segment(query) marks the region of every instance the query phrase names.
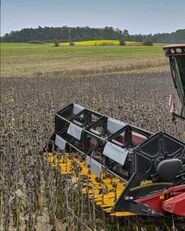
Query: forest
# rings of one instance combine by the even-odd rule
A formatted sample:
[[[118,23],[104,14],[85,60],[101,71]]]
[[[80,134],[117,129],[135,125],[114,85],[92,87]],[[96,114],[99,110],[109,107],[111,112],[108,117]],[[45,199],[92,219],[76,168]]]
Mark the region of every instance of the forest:
[[[124,29],[125,30],[116,29],[112,27],[97,28],[83,27],[70,27],[66,26],[60,27],[39,27],[37,28],[26,28],[19,31],[14,31],[10,32],[1,37],[1,42],[27,42],[35,40],[43,42],[50,42],[56,39],[62,42],[68,42],[79,41],[90,40],[113,39],[118,39],[118,40],[122,39],[130,41],[142,42],[148,40],[152,41],[154,43],[185,43],[185,29],[180,29],[176,31],[171,33],[167,33],[147,34],[148,35],[140,34],[136,34],[134,35],[130,34],[128,30]]]

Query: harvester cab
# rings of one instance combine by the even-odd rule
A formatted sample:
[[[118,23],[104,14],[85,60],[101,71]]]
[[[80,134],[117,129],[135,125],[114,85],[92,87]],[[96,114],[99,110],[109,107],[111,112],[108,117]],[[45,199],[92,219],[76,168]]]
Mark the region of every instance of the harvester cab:
[[[81,182],[82,186],[82,191],[85,197],[93,198],[97,206],[113,216],[129,216],[133,215],[154,216],[170,216],[170,214],[176,215],[185,216],[185,210],[181,211],[182,202],[185,203],[185,197],[181,198],[182,194],[185,193],[185,144],[167,134],[162,132],[154,134],[150,132],[93,111],[76,104],[71,104],[55,114],[55,130],[45,150],[49,153],[49,161],[52,167],[59,167],[61,175],[66,176],[73,176],[73,183],[77,185]],[[168,204],[166,205],[168,199],[173,197],[174,195],[179,196],[181,203],[173,202],[173,212]],[[60,159],[56,156],[59,151],[61,154]]]
[[[182,105],[182,109],[180,115],[176,115],[179,117],[181,117],[185,119],[185,44],[179,44],[175,45],[168,45],[163,48],[166,56],[169,57],[169,60],[171,71],[172,76],[175,88],[177,89],[177,92],[181,101]]]

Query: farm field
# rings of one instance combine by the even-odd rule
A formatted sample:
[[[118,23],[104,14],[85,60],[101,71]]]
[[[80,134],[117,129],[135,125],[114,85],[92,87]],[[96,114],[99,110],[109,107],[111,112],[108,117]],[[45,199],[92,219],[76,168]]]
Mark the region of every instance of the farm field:
[[[39,44],[17,43],[1,43],[1,76],[6,77],[34,77],[43,76],[47,77],[68,76],[78,76],[103,75],[121,73],[140,73],[165,72],[169,70],[167,58],[164,57],[161,44],[150,47],[138,46],[93,46],[85,45],[88,42],[84,42],[84,45],[70,46],[62,45],[59,47],[54,47],[53,44]]]
[[[104,45],[108,44],[108,45],[112,44],[113,45],[119,45],[119,40],[89,40],[87,41],[80,41],[74,42],[75,45],[84,46],[91,46]],[[128,41],[124,42],[127,44],[125,45],[132,45],[137,44],[135,43],[137,42]],[[69,45],[69,42],[62,42],[64,43],[60,43],[60,45]],[[143,43],[136,43],[138,44],[142,44]]]
[[[176,95],[169,73],[148,73],[136,74],[132,74],[99,76],[79,77],[56,77],[18,78],[14,77],[10,78],[1,78],[1,111],[0,138],[1,142],[0,151],[0,176],[1,208],[1,230],[26,230],[48,231],[55,230],[69,230],[77,230],[78,224],[74,217],[69,216],[61,201],[56,175],[48,165],[47,158],[42,151],[54,129],[54,114],[66,105],[72,102],[75,102],[99,112],[154,132],[162,130],[168,132],[181,140],[185,139],[184,135],[185,125],[182,121],[177,120],[176,124],[171,122],[171,117],[167,111],[168,95],[173,92]],[[97,230],[116,230],[116,222],[112,221],[111,226],[107,217],[97,213],[95,221],[84,209],[83,216],[84,218],[83,223],[93,228],[96,224]],[[126,225],[124,230],[131,231],[142,230],[138,219],[128,221],[125,217],[124,219]],[[79,204],[75,202],[73,209],[78,212],[76,215],[81,217],[81,209],[78,208]],[[142,225],[148,231],[154,231],[154,228]]]
[[[54,114],[65,106],[73,102],[115,118],[153,132],[165,131],[183,141],[185,140],[185,124],[178,119],[174,124],[168,110],[168,100],[169,94],[173,94],[178,107],[179,101],[170,76],[168,61],[164,56],[160,44],[152,47],[134,46],[99,46],[83,45],[54,47],[50,44],[2,43],[1,48],[1,84],[0,157],[0,210],[0,230],[11,231],[19,230],[40,231],[70,231],[82,230],[104,230],[109,231],[113,230],[138,231],[156,231],[154,224],[140,223],[139,219],[123,219],[118,230],[118,219],[112,219],[106,214],[96,210],[94,215],[87,213],[87,203],[81,204],[81,192],[74,188],[68,200],[62,193],[63,186],[57,174],[50,166],[48,162],[48,153],[43,153],[43,149],[54,130]],[[70,203],[75,216],[70,216],[66,208],[66,203]],[[94,203],[90,202],[89,209],[93,209]],[[80,221],[74,217],[80,217]]]

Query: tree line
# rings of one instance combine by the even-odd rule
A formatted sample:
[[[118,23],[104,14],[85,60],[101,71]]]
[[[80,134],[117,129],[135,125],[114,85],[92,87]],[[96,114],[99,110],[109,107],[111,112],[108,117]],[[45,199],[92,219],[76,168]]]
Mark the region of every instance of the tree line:
[[[181,29],[171,33],[166,33],[150,34],[146,35],[140,34],[133,35],[129,34],[128,30],[123,30],[117,29],[110,27],[99,28],[81,27],[69,27],[65,26],[61,27],[39,27],[37,28],[26,28],[19,31],[13,31],[2,36],[1,39],[2,42],[27,42],[35,40],[43,42],[50,42],[56,39],[62,42],[68,42],[88,40],[102,40],[110,39],[110,40],[114,39],[118,40],[122,39],[139,42],[143,42],[149,40],[155,43],[181,43],[185,42],[185,29]]]

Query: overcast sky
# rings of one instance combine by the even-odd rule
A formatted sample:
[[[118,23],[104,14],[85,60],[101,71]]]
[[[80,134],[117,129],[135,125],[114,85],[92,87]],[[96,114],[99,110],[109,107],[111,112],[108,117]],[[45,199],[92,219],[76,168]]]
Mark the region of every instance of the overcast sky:
[[[185,28],[185,0],[1,0],[1,35],[2,35],[13,30],[19,30],[23,28],[43,26],[41,27],[48,26],[80,26],[99,27],[110,26],[121,29],[128,29],[130,34],[141,33],[145,34],[163,32],[170,32]]]

